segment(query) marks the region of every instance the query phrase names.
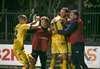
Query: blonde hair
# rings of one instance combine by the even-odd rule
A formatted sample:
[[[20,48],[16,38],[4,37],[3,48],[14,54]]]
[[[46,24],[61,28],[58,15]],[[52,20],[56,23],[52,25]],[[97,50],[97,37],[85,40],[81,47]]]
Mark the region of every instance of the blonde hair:
[[[18,20],[27,20],[27,19],[26,15],[19,15],[18,18]]]

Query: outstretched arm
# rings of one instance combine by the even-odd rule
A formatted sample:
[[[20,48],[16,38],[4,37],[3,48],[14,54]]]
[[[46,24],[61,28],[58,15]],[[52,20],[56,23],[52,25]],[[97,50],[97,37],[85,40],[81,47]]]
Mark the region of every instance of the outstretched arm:
[[[67,28],[67,25],[63,22],[61,22],[62,26],[65,28]]]
[[[59,30],[57,31],[59,35],[60,34],[65,35],[69,35],[73,32],[78,28],[78,22],[74,22],[76,23],[73,23],[69,26],[67,26],[69,27],[63,30]]]
[[[39,25],[40,17],[38,15],[35,20],[31,23],[28,23],[32,26],[29,28],[33,29],[36,29]]]

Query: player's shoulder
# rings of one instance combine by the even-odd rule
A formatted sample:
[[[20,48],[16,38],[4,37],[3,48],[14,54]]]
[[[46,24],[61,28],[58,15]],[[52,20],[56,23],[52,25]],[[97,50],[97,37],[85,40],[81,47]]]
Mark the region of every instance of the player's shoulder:
[[[19,29],[24,30],[28,28],[30,28],[30,24],[20,24]]]
[[[16,27],[16,28],[20,28],[21,26],[21,24],[17,24]]]
[[[21,24],[21,26],[22,28],[27,27],[31,26],[29,25],[31,24]]]
[[[23,24],[20,26],[29,26],[29,24]]]
[[[57,21],[62,18],[59,16],[58,16],[54,18],[56,19],[55,20]]]
[[[56,21],[61,18],[60,17],[60,16],[57,16],[53,18],[52,21]]]

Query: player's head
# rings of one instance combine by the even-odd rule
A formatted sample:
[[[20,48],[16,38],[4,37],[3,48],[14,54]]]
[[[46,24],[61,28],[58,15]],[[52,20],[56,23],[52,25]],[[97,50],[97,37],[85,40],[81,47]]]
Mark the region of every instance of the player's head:
[[[27,18],[26,15],[19,15],[18,17],[19,23],[24,24],[28,23],[27,22]]]
[[[45,28],[47,28],[50,20],[49,19],[48,17],[44,16],[42,17],[41,18],[41,26]]]
[[[69,9],[67,8],[62,8],[60,11],[60,15],[61,17],[65,17],[68,16]]]
[[[78,19],[79,14],[77,10],[71,10],[70,13],[70,18],[71,20]]]

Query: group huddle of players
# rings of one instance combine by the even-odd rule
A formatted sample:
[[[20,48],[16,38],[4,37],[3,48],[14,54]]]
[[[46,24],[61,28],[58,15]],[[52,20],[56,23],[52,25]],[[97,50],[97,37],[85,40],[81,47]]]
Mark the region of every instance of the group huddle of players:
[[[62,69],[79,69],[83,68],[84,69],[88,69],[84,61],[84,43],[83,30],[83,24],[82,20],[78,18],[78,14],[79,15],[77,10],[71,10],[69,14],[69,10],[68,8],[63,8],[59,11],[61,12],[50,22],[49,18],[46,16],[42,16],[41,18],[37,16],[35,18],[33,22],[27,24],[27,19],[26,15],[19,15],[18,18],[19,22],[14,29],[15,33],[14,34],[14,45],[13,49],[14,53],[17,57],[20,62],[20,63],[24,64],[24,67],[21,69],[35,69],[35,65],[37,60],[38,55],[40,57],[41,67],[41,69],[46,69],[46,64],[47,58],[46,53],[51,42],[51,51],[52,57],[51,61],[50,66],[51,69],[54,69],[56,60],[56,56],[59,55],[60,57],[61,62],[60,67]],[[24,50],[24,41],[26,34],[27,30],[31,30],[29,29],[35,29],[36,31],[34,33],[32,44],[32,54],[30,54]],[[69,15],[69,17],[68,18],[68,13]],[[49,27],[50,24],[50,29]]]

